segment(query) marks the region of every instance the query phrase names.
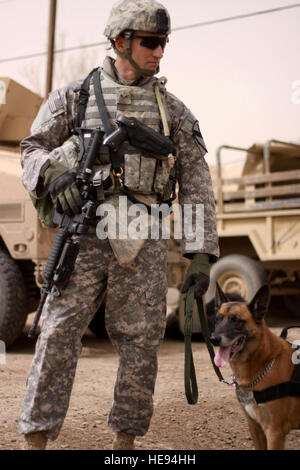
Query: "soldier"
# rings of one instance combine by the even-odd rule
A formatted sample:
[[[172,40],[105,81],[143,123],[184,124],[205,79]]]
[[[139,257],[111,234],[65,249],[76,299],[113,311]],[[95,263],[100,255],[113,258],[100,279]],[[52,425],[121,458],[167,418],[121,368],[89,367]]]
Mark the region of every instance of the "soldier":
[[[175,165],[172,158],[165,160],[145,154],[125,141],[119,153],[119,172],[107,147],[101,145],[94,171],[102,170],[104,191],[98,202],[108,201],[116,208],[120,195],[127,198],[129,205],[137,201],[147,204],[158,203],[171,199],[170,187],[175,175],[179,185],[179,204],[204,205],[203,242],[200,247],[191,248],[190,239],[182,237],[183,255],[192,260],[188,269],[182,291],[186,292],[191,285],[195,285],[195,296],[202,296],[208,288],[210,264],[219,256],[213,192],[209,170],[203,156],[207,151],[196,119],[183,103],[166,90],[164,81],[156,78],[170,32],[170,17],[165,7],[153,0],[120,0],[113,6],[104,34],[109,39],[117,58],[106,57],[104,64],[89,76],[88,98],[84,112],[79,97],[82,80],[50,93],[48,100],[42,107],[32,127],[32,135],[22,141],[23,183],[36,202],[43,201],[47,195],[59,212],[78,213],[82,204],[81,196],[75,180],[74,169],[78,152],[78,138],[75,127],[80,112],[82,120],[81,127],[88,128],[115,126],[116,116],[123,115],[135,118],[155,131],[170,137],[175,149]],[[94,227],[87,234],[80,237],[80,251],[69,284],[59,297],[49,295],[42,316],[41,329],[27,383],[27,388],[19,423],[19,432],[25,435],[26,449],[44,449],[48,439],[53,440],[57,438],[67,412],[76,366],[81,350],[81,338],[107,291],[105,318],[107,332],[119,355],[119,366],[108,424],[115,433],[113,449],[134,449],[134,436],[144,436],[148,430],[153,411],[153,396],[157,370],[157,353],[165,331],[167,282],[166,277],[167,239],[122,240],[99,239]],[[102,91],[103,105],[97,108],[99,83]],[[106,111],[109,122],[104,123]]]

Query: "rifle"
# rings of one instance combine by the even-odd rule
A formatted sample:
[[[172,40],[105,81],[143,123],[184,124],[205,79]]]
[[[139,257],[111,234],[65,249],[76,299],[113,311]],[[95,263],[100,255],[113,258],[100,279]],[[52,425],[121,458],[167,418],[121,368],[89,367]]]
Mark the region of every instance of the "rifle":
[[[48,295],[51,293],[56,296],[61,295],[61,290],[65,289],[73,272],[80,245],[79,243],[73,240],[73,235],[88,233],[90,223],[96,215],[96,190],[102,183],[102,179],[101,170],[95,174],[92,183],[90,180],[93,166],[103,138],[104,133],[98,129],[77,129],[80,139],[80,150],[78,158],[78,167],[76,177],[76,183],[79,188],[81,196],[84,202],[80,213],[72,216],[65,214],[61,214],[54,209],[53,222],[59,226],[59,230],[54,240],[45,268],[43,272],[44,282],[41,289],[41,299],[28,335],[29,338],[34,338],[36,329],[45,303]]]
[[[66,288],[74,268],[79,249],[79,243],[72,240],[73,234],[87,234],[91,221],[96,214],[95,189],[102,185],[102,175],[100,169],[95,175],[91,184],[90,179],[93,166],[101,143],[117,154],[118,148],[127,139],[130,144],[147,152],[149,156],[153,155],[156,159],[167,160],[171,167],[175,163],[172,155],[173,145],[169,138],[161,135],[135,118],[128,118],[122,115],[116,119],[118,128],[103,139],[105,133],[97,129],[89,129],[77,128],[81,144],[78,159],[78,171],[76,177],[76,182],[79,188],[84,204],[81,209],[81,213],[71,216],[54,211],[53,222],[60,227],[53,243],[43,274],[45,280],[41,289],[41,298],[28,337],[33,338],[47,297],[51,293],[56,296],[60,295],[62,290]],[[129,197],[131,196],[124,185],[123,190]]]

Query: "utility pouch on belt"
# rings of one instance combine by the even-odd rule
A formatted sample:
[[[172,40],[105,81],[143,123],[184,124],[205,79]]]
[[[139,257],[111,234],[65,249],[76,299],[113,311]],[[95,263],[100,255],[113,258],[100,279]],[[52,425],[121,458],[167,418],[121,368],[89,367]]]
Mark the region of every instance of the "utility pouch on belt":
[[[58,226],[53,222],[53,203],[49,194],[48,194],[43,198],[40,199],[36,198],[32,192],[29,192],[29,195],[35,208],[38,212],[39,218],[46,226],[50,228],[54,228]]]

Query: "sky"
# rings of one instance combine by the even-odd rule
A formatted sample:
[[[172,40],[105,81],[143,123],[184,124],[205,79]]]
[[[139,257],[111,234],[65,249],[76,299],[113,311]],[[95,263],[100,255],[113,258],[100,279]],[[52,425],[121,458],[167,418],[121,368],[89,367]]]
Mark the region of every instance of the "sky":
[[[172,32],[169,43],[166,48],[159,75],[168,77],[167,89],[183,101],[197,118],[209,152],[206,158],[209,164],[215,164],[216,152],[220,145],[229,145],[247,148],[255,142],[264,142],[272,138],[285,141],[300,142],[300,7],[273,13],[199,27],[189,28]],[[8,58],[47,51],[49,0],[0,0],[0,77],[9,77],[43,95],[45,89],[46,57],[3,62]],[[109,0],[58,0],[55,49],[104,42],[103,31],[113,2]],[[160,0],[170,12],[173,28],[295,4],[294,0]],[[94,67],[101,64],[108,52],[104,46],[97,46],[55,54],[54,88],[62,86],[75,79],[82,78]],[[243,158],[242,154],[224,151],[222,163],[238,161]]]

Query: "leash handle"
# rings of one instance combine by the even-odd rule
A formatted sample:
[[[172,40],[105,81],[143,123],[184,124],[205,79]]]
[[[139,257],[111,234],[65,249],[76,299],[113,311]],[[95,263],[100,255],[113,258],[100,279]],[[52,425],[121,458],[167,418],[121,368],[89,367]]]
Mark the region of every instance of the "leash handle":
[[[193,309],[195,297],[194,294],[194,286],[191,286],[189,289],[185,298],[185,308],[184,327],[185,349],[184,380],[186,397],[189,404],[196,404],[198,400],[198,390],[195,370],[192,351],[191,341],[193,329]],[[214,355],[215,357],[214,349],[210,341],[210,334],[202,296],[200,299],[196,299],[197,306],[201,328],[201,331],[205,341],[215,373],[220,381],[229,384],[223,377],[219,369],[214,362]]]
[[[193,286],[189,289],[185,299],[185,308],[184,327],[185,349],[184,377],[185,388],[185,392],[187,400],[189,404],[196,404],[198,400],[198,390],[195,370],[193,358],[191,341],[193,325],[193,320],[194,290]]]

